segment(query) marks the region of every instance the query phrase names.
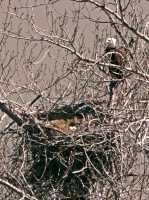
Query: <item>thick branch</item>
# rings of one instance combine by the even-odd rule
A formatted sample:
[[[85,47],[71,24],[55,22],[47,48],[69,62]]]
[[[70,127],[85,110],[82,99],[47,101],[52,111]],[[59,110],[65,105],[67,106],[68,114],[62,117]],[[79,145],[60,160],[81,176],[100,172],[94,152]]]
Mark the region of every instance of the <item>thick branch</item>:
[[[7,107],[4,102],[0,102],[0,110],[8,115],[12,120],[16,122],[18,126],[21,126],[23,123],[22,119],[21,119],[9,109]]]
[[[40,94],[34,98],[28,105],[30,107],[41,97],[43,96]],[[16,121],[14,120],[3,130],[5,131],[9,129]],[[22,125],[22,124],[21,123],[21,125]]]

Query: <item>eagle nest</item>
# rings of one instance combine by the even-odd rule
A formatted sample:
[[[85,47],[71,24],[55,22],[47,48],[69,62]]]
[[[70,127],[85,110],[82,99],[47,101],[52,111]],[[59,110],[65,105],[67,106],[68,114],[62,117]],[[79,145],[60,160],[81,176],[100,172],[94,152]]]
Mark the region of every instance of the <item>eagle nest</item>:
[[[64,106],[53,111],[41,112],[36,113],[36,117],[32,115],[25,115],[21,118],[25,121],[16,132],[20,134],[23,139],[25,145],[24,146],[27,152],[24,177],[34,193],[39,199],[62,199],[85,199],[89,198],[90,193],[93,189],[94,182],[100,182],[105,181],[111,182],[110,178],[114,172],[113,167],[117,159],[118,146],[117,131],[107,124],[111,118],[108,114],[95,110],[92,105],[87,105],[83,104],[78,104],[74,106]]]

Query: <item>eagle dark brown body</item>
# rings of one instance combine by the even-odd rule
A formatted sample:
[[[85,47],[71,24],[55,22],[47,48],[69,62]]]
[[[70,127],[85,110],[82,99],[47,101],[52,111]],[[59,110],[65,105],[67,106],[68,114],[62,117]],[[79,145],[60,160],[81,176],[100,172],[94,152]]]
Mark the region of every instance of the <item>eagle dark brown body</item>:
[[[117,48],[116,45],[116,39],[114,38],[109,38],[106,40],[107,46],[105,50],[105,55],[111,65],[110,67],[109,65],[109,72],[111,76],[112,80],[110,81],[109,88],[109,92],[110,98],[108,103],[108,107],[110,104],[112,99],[113,91],[119,84],[124,78],[124,68],[127,62],[128,49],[124,47],[121,47]],[[112,66],[113,65],[115,66]]]
[[[105,53],[109,53],[110,63],[114,65],[117,65],[117,67],[115,66],[109,66],[109,73],[110,73],[112,78],[119,79],[123,79],[123,74],[124,76],[123,69],[125,67],[126,61],[127,50],[128,51],[125,47],[119,47],[118,49],[116,48],[107,47],[105,50]]]

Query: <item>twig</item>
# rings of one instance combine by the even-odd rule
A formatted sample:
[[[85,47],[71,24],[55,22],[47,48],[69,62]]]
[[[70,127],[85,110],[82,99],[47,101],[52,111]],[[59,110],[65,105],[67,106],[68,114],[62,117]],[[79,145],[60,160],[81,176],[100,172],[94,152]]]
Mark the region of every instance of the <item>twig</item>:
[[[25,193],[25,191],[20,189],[21,188],[16,187],[10,183],[6,180],[5,180],[0,177],[0,183],[6,186],[12,190],[16,192],[22,196],[21,200],[22,199],[33,200],[39,200],[35,197]]]
[[[38,99],[42,97],[42,95],[40,94],[32,100],[29,104],[29,107],[33,105]]]

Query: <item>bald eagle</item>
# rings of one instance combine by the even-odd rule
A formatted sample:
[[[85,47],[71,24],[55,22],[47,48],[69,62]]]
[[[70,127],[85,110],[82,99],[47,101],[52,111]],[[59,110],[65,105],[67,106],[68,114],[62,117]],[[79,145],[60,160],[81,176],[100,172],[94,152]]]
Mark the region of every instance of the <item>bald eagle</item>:
[[[116,39],[114,38],[107,38],[106,43],[106,47],[104,52],[106,57],[108,57],[109,63],[110,61],[111,66],[109,66],[109,72],[111,76],[112,80],[110,82],[109,87],[110,101],[111,101],[113,93],[113,91],[119,84],[123,79],[124,77],[124,68],[127,62],[127,57],[128,49],[122,46],[118,48],[117,46],[116,48]]]
[[[88,118],[96,118],[100,116],[101,116],[102,119],[102,115],[100,113],[98,114],[94,109],[94,105],[91,104],[93,103],[87,102],[79,102],[81,103],[71,104],[65,105],[60,107],[56,109],[52,112],[52,111],[45,113],[41,113],[39,118],[46,118],[48,119],[46,123],[44,125],[45,128],[52,128],[66,134],[68,133],[68,134],[77,129],[77,126],[82,124],[83,122],[88,120]]]

